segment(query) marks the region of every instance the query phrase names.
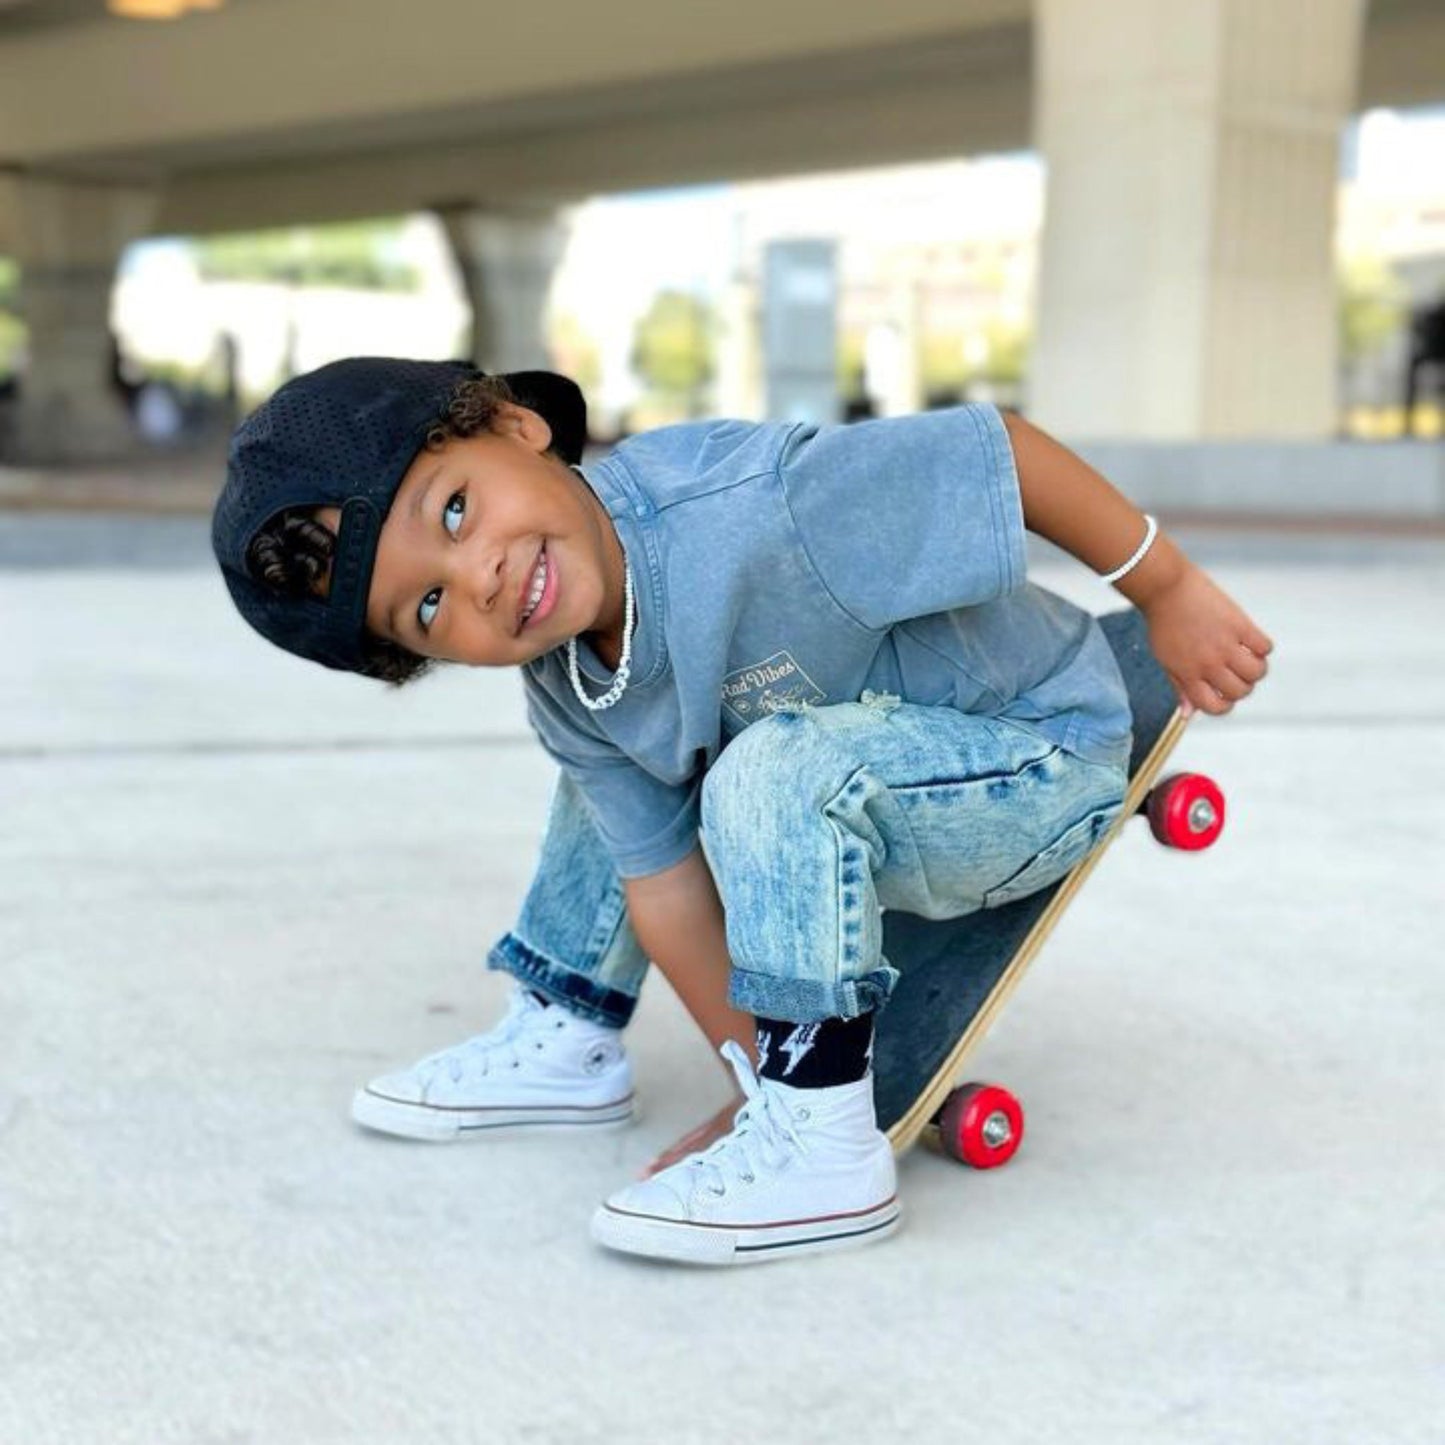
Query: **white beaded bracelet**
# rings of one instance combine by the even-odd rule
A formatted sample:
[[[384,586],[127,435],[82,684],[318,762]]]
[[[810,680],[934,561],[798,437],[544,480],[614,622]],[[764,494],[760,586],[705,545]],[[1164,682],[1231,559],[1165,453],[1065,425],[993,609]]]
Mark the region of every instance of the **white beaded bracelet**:
[[[1116,570],[1101,577],[1102,581],[1109,584],[1115,583],[1136,567],[1146,554],[1156,538],[1158,530],[1156,517],[1145,513],[1147,526],[1145,538],[1138,549],[1129,560]]]

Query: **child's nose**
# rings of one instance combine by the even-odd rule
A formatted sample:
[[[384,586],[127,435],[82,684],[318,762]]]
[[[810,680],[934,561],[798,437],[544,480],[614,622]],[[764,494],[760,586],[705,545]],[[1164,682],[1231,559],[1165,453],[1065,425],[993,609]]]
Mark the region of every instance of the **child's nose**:
[[[496,611],[505,615],[509,583],[507,573],[505,549],[499,544],[479,538],[474,540],[474,546],[462,549],[463,555],[460,561],[461,579],[468,592],[472,604],[481,611]]]

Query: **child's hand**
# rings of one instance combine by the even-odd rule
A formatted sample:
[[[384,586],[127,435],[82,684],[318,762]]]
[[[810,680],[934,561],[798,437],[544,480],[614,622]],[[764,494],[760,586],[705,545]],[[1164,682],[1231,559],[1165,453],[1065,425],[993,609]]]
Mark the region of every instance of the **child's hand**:
[[[644,1179],[694,1153],[704,1149],[731,1130],[734,1117],[744,1101],[741,1096],[737,1096],[715,1115],[683,1136],[655,1159],[639,1176]]]
[[[1235,703],[1247,696],[1268,671],[1266,659],[1274,644],[1202,569],[1189,563],[1176,581],[1144,603],[1152,650],[1176,687],[1186,716],[1197,709],[1213,715],[1227,714]]]

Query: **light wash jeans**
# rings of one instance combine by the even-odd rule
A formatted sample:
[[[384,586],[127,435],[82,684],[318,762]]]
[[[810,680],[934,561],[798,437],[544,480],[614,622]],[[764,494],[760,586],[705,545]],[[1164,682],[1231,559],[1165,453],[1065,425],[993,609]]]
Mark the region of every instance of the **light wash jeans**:
[[[883,910],[897,909],[935,919],[960,917],[1031,893],[1061,878],[1092,846],[1121,810],[1128,777],[1123,769],[1085,761],[1016,723],[866,692],[859,702],[783,710],[750,726],[725,747],[702,783],[701,842],[725,910],[733,1007],[759,1015],[801,1023],[881,1009],[899,975],[881,951]],[[558,774],[537,868],[515,928],[500,939],[487,961],[578,1014],[618,1026],[629,1020],[649,965],[627,919],[623,888],[575,784]]]

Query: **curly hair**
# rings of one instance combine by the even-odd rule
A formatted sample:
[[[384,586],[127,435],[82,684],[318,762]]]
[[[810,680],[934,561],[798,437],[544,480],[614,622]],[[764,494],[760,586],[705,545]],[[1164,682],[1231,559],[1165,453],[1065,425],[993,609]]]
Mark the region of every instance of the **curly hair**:
[[[252,575],[279,595],[297,598],[320,594],[329,570],[337,538],[332,531],[316,519],[316,508],[286,509],[270,519],[251,541],[246,560]],[[490,429],[502,406],[517,401],[507,382],[498,376],[475,376],[459,383],[449,398],[444,411],[427,430],[424,446],[435,452],[451,440],[468,438]],[[399,687],[431,671],[437,662],[369,633],[362,639],[363,674]]]

